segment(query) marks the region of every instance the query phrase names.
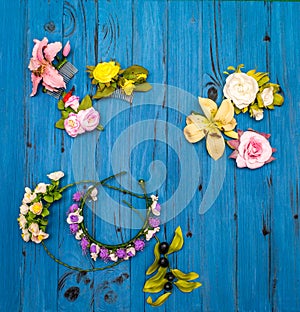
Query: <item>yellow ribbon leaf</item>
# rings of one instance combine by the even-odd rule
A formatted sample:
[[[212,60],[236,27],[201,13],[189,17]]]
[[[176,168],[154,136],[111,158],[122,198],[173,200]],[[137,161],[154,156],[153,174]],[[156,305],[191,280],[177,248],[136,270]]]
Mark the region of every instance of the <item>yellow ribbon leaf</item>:
[[[156,243],[154,250],[154,253],[155,259],[151,266],[148,269],[146,273],[146,275],[149,275],[155,272],[157,269],[159,265],[158,264],[159,259],[160,259],[159,247],[159,243],[160,242]]]
[[[190,292],[199,287],[203,285],[202,284],[198,282],[190,282],[182,280],[179,280],[173,283],[178,287],[178,288],[180,291],[185,292]]]
[[[170,245],[169,249],[167,253],[167,255],[180,250],[182,247],[184,242],[181,228],[182,227],[178,226],[175,231],[175,235],[174,236],[171,244]]]
[[[168,298],[171,294],[171,292],[166,292],[168,293],[165,293],[159,297],[158,298],[155,302],[152,302],[152,298],[149,296],[146,301],[148,301],[146,302],[152,306],[156,307],[162,305]]]
[[[209,154],[214,160],[218,160],[223,154],[225,150],[225,142],[223,137],[221,133],[218,129],[214,129],[208,133],[206,141],[206,147]]]
[[[171,270],[171,271],[175,277],[179,280],[183,280],[188,281],[193,280],[198,278],[199,276],[196,272],[184,273],[181,271],[177,269],[173,269],[175,270]]]
[[[167,280],[162,277],[161,279],[157,278],[158,279],[150,280],[152,279],[147,280],[143,288],[143,292],[156,293],[161,292],[159,291],[163,290],[164,286],[167,281]],[[166,273],[166,272],[167,271],[163,272]],[[164,273],[163,277],[165,275]]]
[[[238,133],[234,131],[225,131],[224,134],[228,137],[235,139],[238,139]]]

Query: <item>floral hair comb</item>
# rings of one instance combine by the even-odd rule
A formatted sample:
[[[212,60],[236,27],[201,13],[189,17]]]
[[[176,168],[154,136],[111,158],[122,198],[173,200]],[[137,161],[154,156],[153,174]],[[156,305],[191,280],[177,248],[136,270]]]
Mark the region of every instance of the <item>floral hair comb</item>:
[[[101,62],[94,66],[87,66],[87,70],[92,81],[92,84],[96,85],[97,89],[95,94],[91,96],[86,94],[80,102],[80,97],[74,94],[74,86],[70,91],[66,92],[67,84],[78,71],[74,65],[67,61],[71,48],[68,40],[62,51],[62,42],[48,43],[48,38],[43,38],[42,40],[34,39],[35,44],[32,53],[32,57],[28,66],[31,72],[31,78],[33,86],[31,96],[36,95],[39,84],[42,83],[44,92],[58,99],[58,108],[61,112],[61,119],[56,122],[55,126],[59,129],[65,130],[67,134],[74,138],[80,134],[98,129],[103,131],[103,127],[99,124],[100,120],[100,114],[93,108],[92,103],[93,99],[97,100],[108,97],[119,98],[132,104],[134,92],[144,92],[149,91],[152,87],[146,80],[148,76],[148,70],[141,66],[135,65],[122,69],[120,64],[115,61]],[[61,50],[62,56],[57,55]]]

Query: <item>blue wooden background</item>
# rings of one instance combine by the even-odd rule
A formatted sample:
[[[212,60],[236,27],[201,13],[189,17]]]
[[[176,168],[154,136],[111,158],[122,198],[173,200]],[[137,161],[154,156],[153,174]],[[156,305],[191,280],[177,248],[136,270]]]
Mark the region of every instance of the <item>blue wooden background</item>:
[[[111,174],[111,147],[120,134],[137,121],[150,120],[149,129],[155,133],[156,121],[165,121],[165,140],[146,140],[131,150],[130,168],[133,179],[150,178],[152,161],[159,160],[166,165],[165,181],[156,187],[163,201],[171,198],[179,183],[182,170],[190,170],[190,175],[198,174],[198,187],[188,206],[178,215],[163,226],[159,238],[170,240],[176,227],[181,225],[185,239],[184,249],[170,258],[174,267],[198,272],[203,286],[190,294],[184,294],[176,289],[165,305],[155,310],[167,311],[300,311],[300,254],[299,211],[300,73],[300,2],[229,1],[212,1],[68,0],[11,0],[0,3],[0,61],[1,179],[1,249],[0,310],[4,312],[26,311],[153,311],[145,302],[146,296],[142,291],[146,270],[153,260],[153,242],[134,259],[107,271],[79,275],[58,265],[48,257],[41,246],[22,242],[16,220],[24,188],[46,180],[46,173],[61,169],[67,174],[64,183],[74,181],[74,172],[89,167],[90,163],[82,163],[74,153],[74,140],[53,126],[59,116],[55,99],[40,93],[34,98],[29,97],[31,90],[30,73],[27,69],[34,38],[48,37],[50,41],[70,41],[72,46],[71,61],[80,71],[73,80],[79,96],[90,92],[90,83],[85,71],[85,66],[115,57],[124,67],[136,63],[149,68],[149,82],[178,87],[195,97],[209,95],[221,99],[221,86],[224,80],[223,70],[228,66],[244,63],[247,69],[256,68],[269,72],[272,80],[282,85],[285,98],[284,106],[266,114],[263,122],[255,122],[247,116],[238,116],[239,129],[251,127],[272,134],[271,144],[278,149],[275,162],[255,171],[236,169],[233,160],[226,160],[226,177],[220,193],[210,209],[201,216],[198,210],[211,177],[212,160],[207,156],[203,143],[190,147],[181,135],[176,141],[183,151],[196,151],[201,169],[200,174],[193,171],[195,164],[183,162],[169,143],[167,134],[172,125],[181,131],[185,124],[185,116],[162,102],[145,107],[119,103],[117,99],[96,104],[105,124],[108,112],[117,116],[107,124],[105,132],[101,133],[96,151],[90,158],[95,163],[99,180]],[[73,265],[90,266],[90,261],[83,256],[77,243],[68,232],[64,214],[71,201],[66,198],[52,208],[47,245],[54,254]],[[130,238],[137,230],[122,229],[90,214],[94,235],[104,241],[117,243]],[[127,141],[118,153],[121,158],[130,146]],[[187,112],[198,107],[194,102],[184,107]],[[188,179],[183,183],[187,194],[192,186]],[[175,97],[171,100],[179,107],[183,105]],[[177,203],[171,200],[169,209],[175,209]],[[86,145],[82,150],[87,153],[90,147]],[[121,105],[125,105],[120,113],[116,111]],[[134,140],[136,132],[129,135]],[[137,187],[134,179],[131,187]]]

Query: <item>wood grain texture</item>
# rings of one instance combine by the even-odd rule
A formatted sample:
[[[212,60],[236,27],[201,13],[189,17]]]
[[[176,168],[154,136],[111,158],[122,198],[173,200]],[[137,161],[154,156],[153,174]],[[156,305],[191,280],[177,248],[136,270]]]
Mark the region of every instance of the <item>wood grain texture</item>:
[[[147,267],[153,262],[153,241],[137,257],[112,269],[101,272],[82,274],[68,270],[58,265],[47,256],[41,246],[22,243],[16,221],[24,187],[45,180],[47,173],[61,169],[67,174],[64,183],[72,182],[79,171],[88,173],[90,166],[94,165],[99,180],[113,173],[112,160],[115,156],[113,148],[120,135],[124,134],[124,146],[118,152],[119,161],[131,171],[132,179],[124,177],[122,183],[135,190],[139,178],[153,180],[152,174],[163,172],[162,163],[166,169],[165,179],[152,190],[158,192],[163,202],[169,200],[168,211],[176,211],[177,203],[172,196],[181,182],[182,170],[190,170],[191,177],[196,163],[183,163],[176,150],[196,152],[200,167],[195,187],[192,177],[184,181],[183,199],[188,196],[191,187],[195,188],[189,204],[184,210],[161,227],[160,239],[170,241],[177,226],[182,226],[185,242],[183,250],[169,258],[171,264],[179,269],[198,272],[203,286],[189,295],[176,290],[166,303],[155,311],[300,311],[299,163],[300,145],[300,116],[299,99],[300,41],[299,24],[300,2],[242,1],[213,1],[65,0],[11,0],[0,3],[0,51],[1,103],[0,108],[2,159],[0,193],[2,201],[1,251],[0,312],[21,311],[153,311],[145,302],[148,295],[142,292]],[[184,127],[186,114],[198,109],[196,101],[187,102],[179,95],[186,91],[193,97],[208,96],[220,103],[225,77],[223,73],[227,66],[244,63],[247,69],[256,68],[270,72],[271,80],[281,84],[285,98],[284,106],[266,114],[263,122],[255,122],[247,116],[238,116],[239,129],[251,128],[272,134],[271,143],[277,149],[275,162],[258,170],[238,170],[232,160],[226,161],[226,177],[222,188],[212,207],[203,215],[199,215],[199,205],[209,185],[212,163],[205,150],[204,142],[189,146],[181,135],[174,141],[172,135],[174,128],[181,131]],[[31,90],[30,74],[27,68],[33,45],[32,39],[45,37],[52,41],[71,42],[72,49],[70,61],[80,70],[72,81],[79,96],[93,92],[84,66],[116,58],[124,67],[136,63],[150,69],[149,82],[177,88],[165,88],[160,96],[152,97],[147,105],[141,105],[144,98],[137,96],[132,106],[117,99],[99,101],[95,106],[101,112],[101,122],[106,123],[106,130],[101,135],[91,134],[89,140],[82,139],[82,148],[77,156],[74,152],[78,148],[73,139],[53,126],[59,115],[55,99],[40,93],[34,98],[29,97]],[[61,202],[52,207],[47,245],[55,255],[72,265],[87,267],[92,265],[69,232],[65,221],[71,190]],[[111,207],[95,206],[86,212],[88,228],[100,241],[116,243],[128,240],[137,230],[121,227],[125,214],[122,200],[130,198],[114,192],[107,192],[121,208],[114,212]],[[96,215],[97,209],[103,209],[106,217],[113,213],[115,221],[111,224]],[[140,133],[151,134],[151,138],[139,143]],[[74,165],[74,159],[88,159]],[[141,203],[133,201],[139,208]]]

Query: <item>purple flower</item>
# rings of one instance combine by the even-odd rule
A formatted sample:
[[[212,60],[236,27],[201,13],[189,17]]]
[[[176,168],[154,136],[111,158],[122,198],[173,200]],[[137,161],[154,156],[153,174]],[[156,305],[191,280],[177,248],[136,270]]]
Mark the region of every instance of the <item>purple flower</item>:
[[[107,249],[103,247],[102,248],[101,246],[99,255],[101,259],[106,260],[109,258],[109,253],[108,249]]]
[[[134,247],[136,250],[137,251],[143,250],[143,249],[145,246],[145,242],[143,240],[139,239],[137,239],[134,243]]]
[[[160,224],[160,220],[157,218],[155,218],[149,217],[149,225],[154,228],[158,227]]]
[[[118,258],[122,258],[126,257],[127,253],[126,254],[126,250],[122,249],[118,249],[116,252],[116,254]]]
[[[81,245],[82,250],[85,252],[89,244],[89,242],[86,237],[83,237],[80,243]]]
[[[79,202],[80,201],[82,197],[82,193],[79,191],[77,191],[77,192],[73,194],[73,200]]]
[[[72,213],[78,210],[78,208],[79,208],[77,204],[72,204],[69,208],[68,213]]]
[[[71,215],[70,218],[71,222],[75,223],[78,222],[79,218],[77,215]]]
[[[70,224],[70,230],[72,234],[74,234],[78,231],[79,227],[78,224]]]
[[[94,243],[90,248],[90,252],[93,253],[97,253],[97,247]]]
[[[126,254],[130,257],[133,257],[135,255],[130,251]]]

